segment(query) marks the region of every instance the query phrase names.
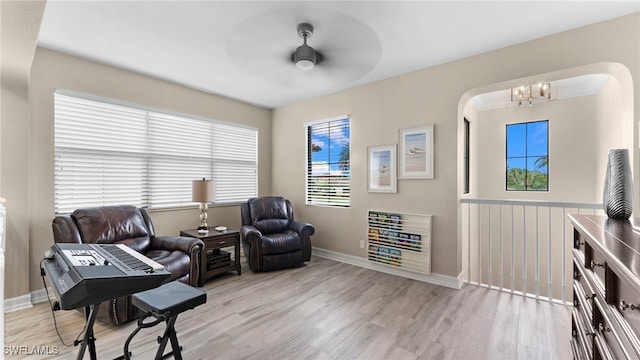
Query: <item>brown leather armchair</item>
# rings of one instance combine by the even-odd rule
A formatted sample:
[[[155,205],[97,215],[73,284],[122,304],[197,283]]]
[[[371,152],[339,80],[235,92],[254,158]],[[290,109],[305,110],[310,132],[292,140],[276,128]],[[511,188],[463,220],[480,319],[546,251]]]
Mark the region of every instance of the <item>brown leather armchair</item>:
[[[62,215],[55,217],[52,224],[54,239],[55,243],[91,243],[124,244],[163,265],[172,274],[172,279],[197,287],[199,274],[200,256],[203,246],[203,242],[196,238],[182,237],[156,236],[153,225],[150,218],[145,210],[131,206],[107,206],[101,207],[79,209],[68,215]],[[127,296],[107,301],[100,306],[98,318],[114,325],[124,323],[140,316],[140,312],[131,303],[131,297]]]
[[[241,204],[242,227],[241,228],[242,242],[246,259],[252,271],[257,272],[300,266],[305,262],[310,260],[311,254],[311,243],[310,238],[315,230],[312,224],[294,221],[294,215],[290,201],[283,198],[284,197],[271,197],[250,198],[247,203]]]

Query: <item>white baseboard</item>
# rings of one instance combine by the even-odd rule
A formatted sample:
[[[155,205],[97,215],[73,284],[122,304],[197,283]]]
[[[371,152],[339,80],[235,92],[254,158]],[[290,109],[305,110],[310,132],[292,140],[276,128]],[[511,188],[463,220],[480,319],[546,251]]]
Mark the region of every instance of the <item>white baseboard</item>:
[[[28,294],[4,300],[4,312],[7,313],[20,310],[29,308],[36,304],[47,301],[47,294],[45,289],[39,289]]]
[[[29,308],[33,306],[31,300],[31,294],[24,295],[4,300],[4,312],[7,313],[20,310]]]
[[[431,273],[433,274],[423,274],[395,267],[379,264],[369,261],[365,258],[353,256],[324,249],[314,247],[312,251],[313,255],[326,258],[340,262],[382,272],[389,274],[408,278],[432,284],[457,289],[461,289],[463,282],[461,273],[456,277],[446,275]]]
[[[44,288],[36,291],[31,292],[31,303],[35,305],[42,302],[46,302],[48,300],[47,293]],[[49,292],[52,292],[51,288],[49,288]]]

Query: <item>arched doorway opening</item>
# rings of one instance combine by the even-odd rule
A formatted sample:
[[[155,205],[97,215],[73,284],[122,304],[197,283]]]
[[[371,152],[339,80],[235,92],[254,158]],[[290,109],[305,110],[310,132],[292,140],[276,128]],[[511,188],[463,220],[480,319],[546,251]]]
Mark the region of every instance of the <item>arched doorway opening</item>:
[[[599,213],[608,151],[613,148],[629,148],[633,172],[638,175],[638,135],[633,119],[633,89],[630,73],[623,65],[612,63],[600,63],[586,66],[516,79],[470,90],[461,97],[459,105],[458,187],[460,196],[459,219],[459,243],[461,267],[465,282],[563,303],[571,299],[571,227],[566,218],[566,214],[576,212]],[[548,189],[544,191],[509,191],[507,185],[507,125],[548,120]],[[551,99],[522,105],[511,101],[511,89],[538,82],[551,83]],[[636,186],[634,203],[638,209],[638,191]]]

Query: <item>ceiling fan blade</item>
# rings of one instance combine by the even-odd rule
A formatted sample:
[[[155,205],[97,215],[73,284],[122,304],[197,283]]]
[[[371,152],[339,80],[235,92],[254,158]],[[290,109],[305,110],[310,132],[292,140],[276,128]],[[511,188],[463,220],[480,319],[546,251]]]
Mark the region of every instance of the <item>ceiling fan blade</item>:
[[[379,62],[382,51],[380,41],[375,32],[354,18],[338,12],[328,11],[301,3],[300,7],[274,10],[267,16],[252,17],[232,30],[226,48],[230,60],[240,70],[250,76],[258,78],[268,83],[288,87],[323,87],[356,80],[371,72]],[[323,58],[314,68],[306,71],[298,69],[293,62],[291,56],[298,46],[303,45],[303,39],[298,35],[297,26],[301,23],[308,23],[314,26],[313,34],[307,38],[308,45],[322,54]]]

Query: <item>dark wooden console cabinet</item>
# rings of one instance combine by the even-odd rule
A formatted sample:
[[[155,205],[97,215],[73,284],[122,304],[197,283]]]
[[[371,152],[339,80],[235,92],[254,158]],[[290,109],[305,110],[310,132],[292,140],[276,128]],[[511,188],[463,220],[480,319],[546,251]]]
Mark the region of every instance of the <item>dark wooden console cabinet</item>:
[[[575,359],[640,359],[640,218],[621,221],[609,219],[605,216],[585,215],[568,215],[574,227],[573,272],[573,302],[571,347]]]
[[[205,243],[201,255],[199,286],[203,286],[205,281],[217,275],[230,271],[236,271],[238,275],[241,275],[240,252],[240,233],[236,230],[230,230],[220,231],[211,230],[206,234],[201,234],[195,229],[180,231],[180,236],[195,237],[200,239]],[[228,264],[222,267],[209,270],[207,267],[207,257],[208,253],[215,250],[224,248],[234,246],[234,256]]]

